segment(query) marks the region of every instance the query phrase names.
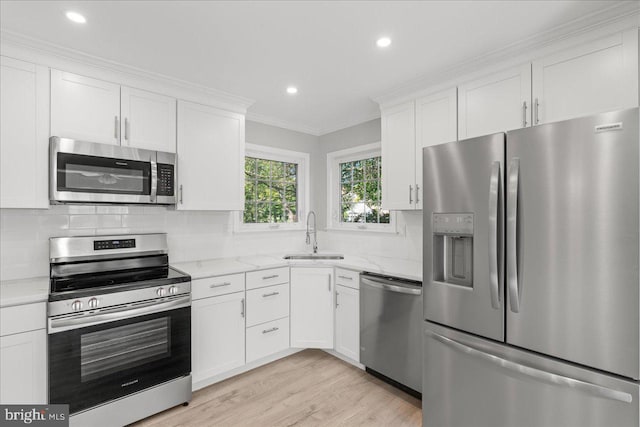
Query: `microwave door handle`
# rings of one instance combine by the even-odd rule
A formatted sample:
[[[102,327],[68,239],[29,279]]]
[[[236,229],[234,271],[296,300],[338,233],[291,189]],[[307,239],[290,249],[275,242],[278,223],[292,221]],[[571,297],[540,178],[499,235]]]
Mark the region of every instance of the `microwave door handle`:
[[[158,173],[157,162],[153,160],[151,160],[151,183],[150,202],[154,203],[156,202],[158,178],[157,179]]]

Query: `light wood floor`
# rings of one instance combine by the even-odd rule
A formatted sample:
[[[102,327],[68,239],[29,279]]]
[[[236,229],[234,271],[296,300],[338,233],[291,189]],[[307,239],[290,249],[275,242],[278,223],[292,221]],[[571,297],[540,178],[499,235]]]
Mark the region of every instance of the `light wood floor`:
[[[307,426],[421,426],[421,401],[320,350],[306,350],[195,392],[189,407],[176,407],[136,423],[135,427],[164,426],[257,426],[261,427],[302,425]]]

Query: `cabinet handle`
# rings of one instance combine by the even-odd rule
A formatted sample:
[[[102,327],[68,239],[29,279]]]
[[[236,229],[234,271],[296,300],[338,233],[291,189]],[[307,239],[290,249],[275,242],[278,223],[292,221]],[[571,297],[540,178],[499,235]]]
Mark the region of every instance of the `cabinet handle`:
[[[534,124],[539,124],[539,103],[538,98],[535,98],[534,105]]]
[[[526,127],[527,125],[527,102],[525,101],[524,100],[522,108],[523,110],[523,127]]]
[[[339,292],[336,291],[335,306],[337,309],[339,305],[338,299],[339,295]]]
[[[265,334],[279,330],[279,328],[277,327],[273,327],[269,329],[267,329],[262,331],[263,334]]]
[[[241,317],[244,318],[245,316],[245,300],[243,297],[241,300]]]
[[[225,283],[217,284],[212,284],[209,286],[211,289],[221,287],[227,286],[231,285],[231,282],[223,282]]]
[[[339,274],[338,278],[348,280],[353,280],[353,278],[348,276],[340,275]]]
[[[409,204],[412,204],[413,202],[412,196],[413,190],[412,185],[409,185]]]
[[[418,184],[416,184],[415,189],[415,199],[417,205],[419,202],[419,188],[420,188]]]
[[[270,293],[261,295],[264,297],[264,298],[272,296],[279,295],[279,292],[272,292]]]
[[[183,185],[181,184],[179,188],[180,188],[180,196],[179,200],[180,204],[183,204]]]
[[[328,291],[331,292],[331,277],[329,274],[328,279]]]
[[[126,141],[129,141],[130,129],[130,123],[128,119],[129,118],[125,118],[125,134],[124,136]]]
[[[115,116],[114,123],[114,135],[115,139],[119,139],[119,120],[118,116]]]
[[[262,280],[266,280],[273,279],[279,277],[279,275],[277,274],[274,275],[264,276],[263,275]]]

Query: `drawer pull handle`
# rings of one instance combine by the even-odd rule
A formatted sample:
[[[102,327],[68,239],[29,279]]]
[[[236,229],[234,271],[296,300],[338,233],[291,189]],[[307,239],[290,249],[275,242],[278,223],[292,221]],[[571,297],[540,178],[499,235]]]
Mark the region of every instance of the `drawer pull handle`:
[[[279,275],[277,274],[273,275],[265,276],[262,277],[263,280],[267,280],[279,277]]]
[[[267,297],[278,295],[279,295],[279,292],[270,292],[272,293],[263,294],[262,296],[266,298]]]
[[[339,274],[338,278],[348,280],[353,280],[353,278],[348,276],[340,275]]]
[[[227,286],[231,285],[231,282],[223,282],[225,283],[217,284],[211,284],[210,287],[211,289],[221,287]]]
[[[264,330],[261,332],[264,334],[277,331],[278,330],[280,329],[277,327],[272,327],[272,328]]]

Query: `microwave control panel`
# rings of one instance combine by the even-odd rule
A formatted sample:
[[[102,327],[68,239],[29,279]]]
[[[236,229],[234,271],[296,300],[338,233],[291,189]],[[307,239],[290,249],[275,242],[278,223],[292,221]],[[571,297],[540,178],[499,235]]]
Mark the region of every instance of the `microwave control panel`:
[[[157,167],[158,174],[157,195],[160,196],[174,196],[174,190],[175,172],[174,165],[166,164],[158,164]]]

